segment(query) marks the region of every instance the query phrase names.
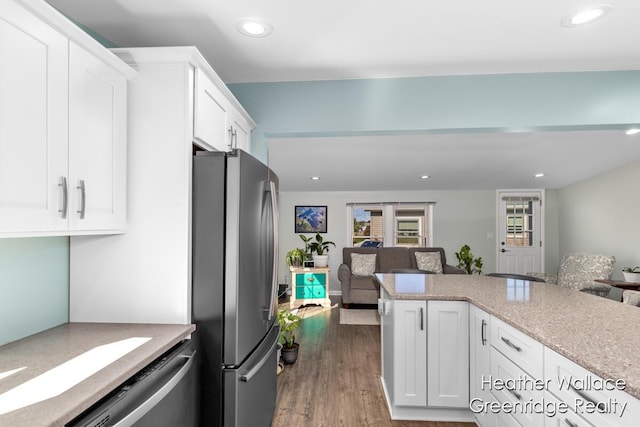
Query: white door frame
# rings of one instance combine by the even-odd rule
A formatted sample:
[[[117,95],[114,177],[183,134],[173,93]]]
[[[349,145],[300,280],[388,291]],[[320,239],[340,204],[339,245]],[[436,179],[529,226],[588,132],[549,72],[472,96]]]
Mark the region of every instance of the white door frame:
[[[495,272],[500,272],[500,251],[501,247],[500,240],[500,236],[502,225],[500,222],[502,194],[524,194],[531,193],[532,197],[535,193],[540,199],[540,233],[539,231],[540,241],[539,247],[540,255],[540,272],[545,273],[545,250],[546,246],[545,235],[545,207],[546,203],[545,198],[545,189],[498,189],[496,192],[496,222],[495,245],[496,250],[495,267]]]

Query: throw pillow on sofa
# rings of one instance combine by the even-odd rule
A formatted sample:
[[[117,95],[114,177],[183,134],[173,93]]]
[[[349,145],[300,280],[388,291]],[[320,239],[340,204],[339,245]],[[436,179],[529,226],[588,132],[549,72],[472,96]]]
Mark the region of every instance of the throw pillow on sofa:
[[[363,254],[351,253],[351,266],[352,274],[359,276],[366,276],[374,274],[376,265],[376,260],[377,254]]]
[[[415,252],[416,264],[419,270],[424,270],[431,271],[438,274],[442,274],[443,272],[441,258],[439,252]]]

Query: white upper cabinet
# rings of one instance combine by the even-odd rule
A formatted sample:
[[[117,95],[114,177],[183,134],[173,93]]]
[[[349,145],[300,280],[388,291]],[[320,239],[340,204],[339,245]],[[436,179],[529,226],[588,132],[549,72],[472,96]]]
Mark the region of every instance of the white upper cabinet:
[[[71,194],[69,210],[70,229],[83,231],[116,230],[124,230],[126,215],[126,101],[127,81],[124,76],[81,48],[71,42],[69,62],[69,95],[70,99],[69,116],[69,190]]]
[[[0,234],[60,230],[66,229],[67,223],[63,209],[65,188],[57,185],[66,180],[67,172],[67,39],[49,26],[12,1],[1,0],[0,5],[0,229]]]
[[[44,2],[29,0],[0,0],[0,156],[0,237],[41,236],[114,233],[121,232],[125,224],[126,202],[126,102],[127,80],[135,75],[134,71]]]
[[[229,151],[232,142],[229,129],[231,124],[230,112],[231,106],[227,99],[222,93],[220,89],[211,81],[201,69],[196,69],[195,74],[194,141],[205,148],[220,151]]]
[[[231,151],[234,147],[250,153],[250,140],[251,130],[255,127],[239,104],[233,105],[235,100],[229,92],[225,94],[220,87],[223,83],[216,77],[211,79],[206,71],[208,66],[199,66],[196,62],[195,69],[194,108],[194,128],[193,135],[195,143],[205,149],[219,151]],[[214,80],[219,82],[219,85],[214,84]]]

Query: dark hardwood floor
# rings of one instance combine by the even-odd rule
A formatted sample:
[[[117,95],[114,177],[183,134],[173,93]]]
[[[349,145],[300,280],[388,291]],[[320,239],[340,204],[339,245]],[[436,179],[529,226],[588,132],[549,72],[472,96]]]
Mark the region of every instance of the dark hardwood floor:
[[[325,309],[318,307],[305,308],[305,318],[296,334],[296,340],[301,345],[297,363],[287,366],[278,377],[278,394],[272,427],[330,426],[358,427],[363,426],[382,427],[474,427],[474,423],[456,423],[401,421],[391,421],[380,381],[380,334],[378,326],[340,325],[338,300],[332,299],[335,308]]]

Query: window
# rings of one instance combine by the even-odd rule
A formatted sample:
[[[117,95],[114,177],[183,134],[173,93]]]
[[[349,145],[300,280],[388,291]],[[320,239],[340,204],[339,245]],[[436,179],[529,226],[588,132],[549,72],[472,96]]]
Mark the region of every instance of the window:
[[[380,203],[362,204],[352,203],[347,205],[350,226],[349,233],[349,239],[354,247],[371,244],[368,242],[381,242],[380,246],[424,247],[432,245],[432,220],[433,202],[427,203]]]
[[[384,242],[384,237],[383,210],[378,207],[354,206],[352,212],[353,219],[352,232],[352,243],[354,247],[359,246],[366,241]]]

